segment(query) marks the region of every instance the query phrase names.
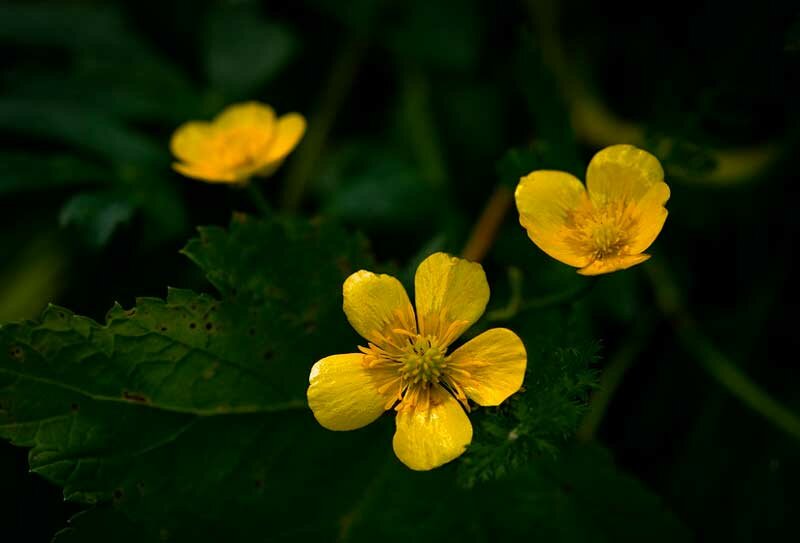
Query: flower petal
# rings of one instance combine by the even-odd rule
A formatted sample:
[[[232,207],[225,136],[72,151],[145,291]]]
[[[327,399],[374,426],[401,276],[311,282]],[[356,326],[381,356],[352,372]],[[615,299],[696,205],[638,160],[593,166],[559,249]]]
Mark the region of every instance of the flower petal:
[[[218,129],[226,129],[244,126],[255,126],[264,131],[268,131],[270,134],[274,131],[276,116],[274,110],[269,106],[256,101],[250,101],[231,105],[226,108],[214,118],[213,123],[214,127]]]
[[[394,277],[383,274],[375,274],[365,270],[361,270],[348,277],[343,286],[343,309],[351,325],[362,337],[382,348],[392,342],[396,335],[392,330],[399,329],[416,333],[416,324],[410,300],[402,284]]]
[[[614,145],[599,151],[592,159],[587,170],[586,180],[589,197],[595,205],[601,206],[611,202],[619,202],[634,203],[640,201],[654,184],[663,182],[664,172],[657,158],[647,152],[630,145]]]
[[[273,137],[268,154],[265,158],[265,163],[270,164],[283,159],[291,152],[301,139],[305,132],[306,126],[306,120],[302,115],[295,113],[290,113],[280,117],[276,123]]]
[[[521,224],[526,230],[530,238],[539,248],[552,257],[571,266],[582,267],[590,263],[590,256],[578,250],[574,243],[569,243],[568,239],[574,235],[572,220],[573,213],[589,204],[585,188],[577,178],[566,172],[546,170],[538,170],[521,179],[515,191],[515,197]]]
[[[525,375],[527,356],[523,342],[513,331],[503,328],[493,328],[479,335],[466,343],[451,354],[447,362],[451,378],[463,389],[467,396],[477,403],[484,406],[497,406],[520,389]]]
[[[662,229],[668,214],[664,205],[670,197],[670,189],[666,183],[660,182],[653,185],[638,202],[636,206],[637,219],[636,226],[637,230],[629,245],[628,250],[631,254],[639,253],[647,249],[654,241]]]
[[[443,253],[435,253],[425,259],[418,267],[415,276],[415,297],[420,334],[436,336],[446,347],[482,316],[491,294],[483,268],[480,264]]]
[[[414,470],[429,470],[445,464],[461,455],[472,441],[472,425],[458,401],[438,385],[431,390],[430,405],[400,408],[396,418],[396,432],[393,439],[393,447],[396,455],[405,465]]]
[[[241,175],[236,172],[228,170],[224,171],[204,164],[193,164],[173,163],[172,167],[176,171],[188,177],[214,183],[235,183],[244,181],[249,175]]]
[[[376,383],[369,370],[362,365],[363,355],[359,353],[329,356],[317,362],[312,368],[309,379],[310,385],[307,392],[308,404],[318,422],[327,429],[341,431],[360,428],[372,422],[384,412],[387,401],[386,397],[378,392]]]
[[[616,257],[608,257],[601,260],[596,260],[587,266],[577,270],[580,275],[598,275],[612,272],[629,268],[635,265],[645,261],[650,258],[650,254],[640,253],[642,254],[620,256]]]
[[[185,162],[193,162],[201,160],[208,152],[212,129],[210,123],[202,121],[191,121],[183,124],[176,129],[171,138],[170,145],[171,151],[175,157]]]

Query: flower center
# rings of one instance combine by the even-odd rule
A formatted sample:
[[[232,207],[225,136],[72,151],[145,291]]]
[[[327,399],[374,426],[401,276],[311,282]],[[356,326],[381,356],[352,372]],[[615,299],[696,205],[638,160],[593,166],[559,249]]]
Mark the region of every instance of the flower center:
[[[447,349],[440,346],[435,338],[431,336],[422,336],[418,335],[409,339],[409,343],[398,360],[401,364],[399,372],[407,384],[425,384],[438,382],[446,365],[445,357]]]
[[[623,204],[615,204],[611,203],[599,208],[593,207],[580,210],[574,213],[571,218],[573,233],[567,240],[577,252],[585,254],[596,260],[622,255],[630,244],[636,232],[637,222],[631,206]]]
[[[217,160],[229,168],[237,168],[248,167],[258,160],[266,151],[269,143],[269,135],[260,130],[249,127],[235,127],[220,133],[215,143]]]

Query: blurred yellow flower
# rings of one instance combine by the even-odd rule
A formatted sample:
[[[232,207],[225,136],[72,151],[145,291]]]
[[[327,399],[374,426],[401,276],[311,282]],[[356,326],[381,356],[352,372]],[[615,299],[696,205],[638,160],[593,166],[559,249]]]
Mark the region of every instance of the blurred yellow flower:
[[[670,195],[670,189],[664,181],[664,172],[659,162],[653,155],[630,145],[615,145],[602,150],[595,155],[589,164],[586,176],[586,187],[575,177],[565,172],[544,170],[535,171],[522,179],[516,189],[515,197],[521,223],[534,243],[550,256],[564,263],[579,268],[578,273],[585,275],[596,275],[628,268],[646,260],[651,256],[643,253],[655,240],[662,228],[667,216],[665,205]]]
[[[405,289],[396,278],[363,270],[353,274],[343,283],[344,311],[352,327],[369,342],[367,347],[359,347],[360,353],[333,355],[318,361],[311,370],[307,395],[309,405],[319,423],[330,430],[352,430],[365,426],[393,407],[397,412],[393,449],[398,458],[413,470],[428,470],[442,465],[461,455],[472,440],[472,426],[465,412],[469,410],[468,398],[483,406],[497,406],[522,386],[527,360],[525,348],[519,337],[507,328],[489,329],[448,354],[449,346],[483,314],[489,298],[489,287],[481,265],[436,252],[421,263],[415,274],[416,316]]]
[[[303,136],[306,126],[304,117],[296,113],[290,113],[277,118],[271,106],[254,101],[230,105],[211,121],[192,121],[182,124],[173,134],[170,145],[173,154],[180,162],[173,163],[173,168],[185,176],[213,183],[245,183],[252,176],[267,176],[274,172]]]

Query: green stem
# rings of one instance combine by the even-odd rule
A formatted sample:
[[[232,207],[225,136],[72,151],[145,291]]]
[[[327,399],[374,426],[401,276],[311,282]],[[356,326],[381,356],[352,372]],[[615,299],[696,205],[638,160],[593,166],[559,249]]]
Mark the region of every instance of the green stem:
[[[367,42],[361,33],[354,33],[344,43],[331,67],[315,113],[310,118],[308,132],[293,158],[287,174],[285,188],[282,199],[282,206],[289,211],[296,210],[299,206],[309,180],[314,172],[336,118],[353,84],[366,48]]]
[[[746,374],[733,363],[704,336],[684,306],[679,289],[667,270],[654,262],[644,267],[650,280],[658,306],[670,321],[679,340],[688,353],[692,355],[715,380],[741,401],[782,430],[796,439],[800,439],[800,417],[773,398],[764,390],[748,378]]]
[[[585,297],[595,286],[598,282],[600,276],[591,276],[582,281],[580,285],[572,289],[550,295],[532,299],[522,303],[521,307],[521,311],[536,309],[543,309],[573,303]]]
[[[268,203],[264,197],[259,187],[253,181],[249,181],[245,186],[251,201],[257,210],[263,217],[267,217],[271,215],[272,211]]]
[[[430,90],[427,80],[421,71],[415,68],[408,68],[403,71],[403,90],[402,94],[404,117],[410,137],[410,143],[415,154],[424,179],[436,187],[441,187],[446,183],[447,175],[445,162],[440,144],[430,102]]]
[[[509,320],[524,311],[546,309],[577,302],[589,293],[599,281],[599,276],[592,276],[584,280],[577,287],[561,292],[525,301],[521,301],[521,278],[512,274],[513,269],[509,269],[509,277],[511,281],[512,294],[509,303],[506,307],[488,313],[486,318],[490,321]]]

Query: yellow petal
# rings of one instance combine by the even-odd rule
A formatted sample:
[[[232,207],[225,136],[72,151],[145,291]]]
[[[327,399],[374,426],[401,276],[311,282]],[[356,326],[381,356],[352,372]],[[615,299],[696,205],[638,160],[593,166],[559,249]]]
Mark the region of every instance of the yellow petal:
[[[642,254],[613,257],[608,257],[604,259],[595,261],[585,267],[578,270],[578,273],[584,275],[598,275],[612,272],[629,268],[650,258],[650,254]]]
[[[467,416],[458,402],[437,384],[431,391],[431,402],[423,407],[410,407],[402,409],[398,412],[396,420],[396,432],[393,439],[393,447],[396,455],[405,465],[414,470],[429,470],[445,464],[461,455],[472,441],[472,426]]]
[[[628,248],[631,254],[639,253],[647,249],[654,241],[662,229],[668,214],[664,205],[670,197],[670,190],[666,183],[660,182],[653,185],[636,204],[636,230]]]
[[[415,276],[415,297],[420,334],[436,336],[444,346],[449,344],[481,317],[489,300],[490,292],[484,271],[480,264],[443,253],[435,253],[425,259],[418,267]]]
[[[209,154],[209,145],[212,135],[212,129],[209,123],[201,121],[192,121],[183,124],[176,129],[171,138],[170,145],[171,151],[175,157],[185,162],[193,162],[201,160]]]
[[[182,174],[188,177],[213,183],[235,183],[244,181],[249,175],[241,175],[237,172],[227,170],[223,170],[202,164],[191,164],[173,163],[173,169]]]
[[[416,326],[413,309],[408,296],[402,284],[394,277],[383,274],[375,274],[365,270],[361,270],[348,277],[343,286],[343,309],[351,325],[362,337],[379,346],[384,347],[395,338],[394,328],[416,333]]]
[[[257,127],[262,130],[271,134],[274,129],[276,116],[274,111],[270,106],[254,101],[247,102],[230,105],[214,118],[213,126],[218,129],[226,129],[247,126]]]
[[[614,145],[599,151],[592,159],[588,167],[586,179],[589,197],[596,205],[601,206],[611,202],[620,202],[635,203],[642,199],[653,185],[663,182],[664,172],[657,158],[647,152],[630,145]]]
[[[552,257],[571,266],[582,267],[590,263],[591,259],[585,252],[577,249],[575,244],[568,241],[574,234],[572,219],[574,211],[590,206],[583,184],[575,177],[565,172],[546,170],[538,170],[521,179],[515,191],[515,197],[521,224],[526,230],[530,238],[539,248]]]
[[[502,328],[494,328],[481,334],[466,343],[451,354],[447,362],[451,377],[473,401],[484,406],[496,406],[520,389],[524,378],[527,360],[526,350],[520,338],[512,331]]]
[[[309,379],[310,385],[307,392],[308,404],[318,422],[327,429],[341,431],[361,428],[378,418],[385,411],[386,398],[378,392],[376,383],[368,368],[362,366],[363,354],[341,354],[327,357],[317,362],[312,368]]]
[[[283,159],[291,152],[298,143],[305,132],[306,126],[306,122],[303,116],[296,113],[289,113],[279,118],[276,125],[273,137],[268,154],[265,158],[265,163],[269,164]]]

